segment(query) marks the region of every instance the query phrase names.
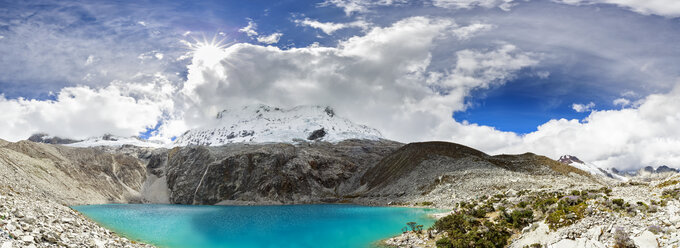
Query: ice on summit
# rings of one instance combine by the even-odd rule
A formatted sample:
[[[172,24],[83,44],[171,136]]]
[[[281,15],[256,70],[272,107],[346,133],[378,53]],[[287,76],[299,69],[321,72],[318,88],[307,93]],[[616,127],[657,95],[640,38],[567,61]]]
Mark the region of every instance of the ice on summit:
[[[272,107],[265,105],[250,105],[241,108],[225,110],[218,113],[214,123],[209,123],[206,127],[190,130],[178,137],[174,144],[175,146],[198,145],[218,146],[223,144],[244,142],[263,143],[276,142],[293,143],[301,140],[336,142],[349,139],[362,139],[377,140],[382,138],[380,132],[375,129],[362,125],[356,124],[349,120],[336,115],[332,108],[324,106],[299,106],[288,109]]]

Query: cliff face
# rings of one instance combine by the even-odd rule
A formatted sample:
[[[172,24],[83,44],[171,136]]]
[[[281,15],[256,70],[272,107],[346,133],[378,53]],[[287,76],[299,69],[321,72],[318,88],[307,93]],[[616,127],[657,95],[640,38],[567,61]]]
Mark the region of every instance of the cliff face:
[[[236,144],[219,147],[191,146],[158,152],[152,157],[148,166],[149,178],[145,185],[145,200],[152,202],[165,202],[157,197],[159,192],[167,192],[167,202],[185,204],[218,204],[260,203],[281,204],[327,202],[336,202],[354,191],[359,185],[359,176],[385,156],[400,147],[399,143],[387,141],[350,140],[333,144],[324,142],[306,143],[302,145],[280,144]],[[161,186],[167,183],[167,189]]]
[[[385,204],[392,202],[432,201],[432,199],[451,199],[447,192],[455,190],[462,195],[473,195],[481,193],[479,187],[486,187],[490,192],[502,186],[519,190],[550,185],[554,183],[593,185],[597,184],[589,174],[545,157],[531,154],[490,156],[472,148],[452,143],[439,142],[414,143],[406,145],[388,141],[350,140],[335,144],[320,142],[297,144],[236,144],[219,147],[194,146],[156,151],[151,158],[147,168],[149,175],[144,188],[144,197],[147,202],[190,204],[291,204],[329,202],[347,202],[371,204]],[[459,187],[450,188],[453,181]]]
[[[122,154],[107,153],[99,149],[87,148],[75,148],[37,143],[26,141],[0,144],[0,176],[5,184],[21,187],[25,186],[38,189],[43,196],[67,205],[90,204],[96,204],[116,202],[139,202],[139,192],[146,176],[144,163],[135,157]]]

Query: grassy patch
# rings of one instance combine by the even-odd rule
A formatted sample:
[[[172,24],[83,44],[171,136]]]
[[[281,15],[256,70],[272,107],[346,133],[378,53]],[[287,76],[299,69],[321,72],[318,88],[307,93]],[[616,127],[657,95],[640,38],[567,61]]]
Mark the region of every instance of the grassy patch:
[[[662,188],[678,184],[679,182],[680,184],[680,181],[676,180],[669,180],[667,181],[666,181],[657,185],[656,187],[658,188]]]

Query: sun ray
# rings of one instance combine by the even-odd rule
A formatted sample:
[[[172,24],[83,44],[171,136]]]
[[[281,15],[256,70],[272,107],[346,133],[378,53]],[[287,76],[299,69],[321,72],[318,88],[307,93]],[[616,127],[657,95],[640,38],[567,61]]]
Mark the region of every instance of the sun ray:
[[[201,38],[200,40],[193,36],[189,37],[194,41],[192,42],[187,42],[187,46],[189,47],[191,56],[195,59],[197,63],[210,64],[216,64],[220,62],[225,55],[225,49],[234,44],[230,42],[225,43],[226,37],[219,40],[216,34],[210,39],[206,38],[205,34],[201,34]]]

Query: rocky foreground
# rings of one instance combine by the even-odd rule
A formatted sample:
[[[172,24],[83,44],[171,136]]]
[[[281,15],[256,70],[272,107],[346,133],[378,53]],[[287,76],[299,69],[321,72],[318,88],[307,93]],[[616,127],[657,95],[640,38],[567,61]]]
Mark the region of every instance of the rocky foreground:
[[[144,168],[138,159],[129,156],[112,154],[88,148],[84,149],[55,146],[24,141],[15,143],[4,142],[0,141],[0,248],[25,247],[152,247],[126,239],[100,226],[68,207],[72,205],[132,202],[139,199],[139,191],[145,176]]]
[[[0,248],[25,247],[95,247],[99,248],[108,247],[153,247],[129,240],[101,227],[70,208],[60,204],[53,200],[42,196],[37,189],[28,189],[24,186],[4,183],[0,188]]]
[[[496,195],[480,196],[457,204],[449,215],[440,219],[431,229],[418,232],[408,231],[399,236],[384,241],[385,245],[397,247],[501,247],[524,248],[552,247],[561,248],[584,247],[602,248],[607,247],[625,248],[680,247],[680,175],[676,173],[650,181],[646,178],[635,178],[629,182],[609,182],[613,185],[608,187],[584,189],[575,185],[572,191],[554,191],[546,188],[533,191],[501,191]],[[435,205],[429,202],[425,205]]]

